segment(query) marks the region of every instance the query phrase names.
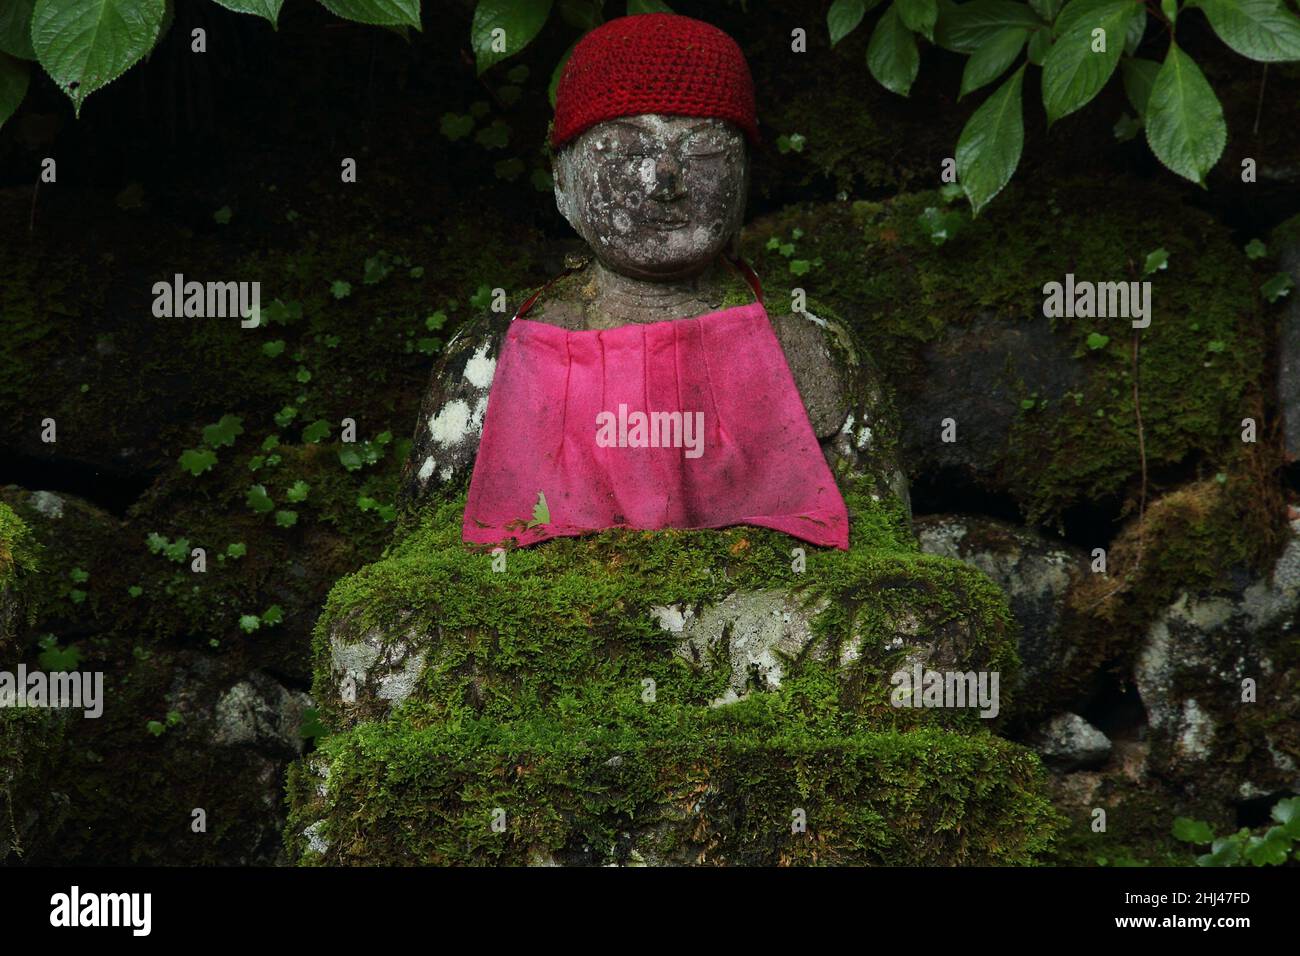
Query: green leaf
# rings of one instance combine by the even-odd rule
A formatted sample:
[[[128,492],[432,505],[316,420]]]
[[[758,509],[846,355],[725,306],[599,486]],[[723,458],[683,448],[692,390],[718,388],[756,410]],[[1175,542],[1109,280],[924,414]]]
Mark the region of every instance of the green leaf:
[[[443,114],[440,120],[439,130],[442,136],[453,142],[463,138],[473,131],[475,123],[473,116],[448,112]]]
[[[1157,76],[1148,101],[1146,117],[1147,140],[1157,158],[1167,167],[1179,175],[1203,185],[1205,176],[1218,160],[1225,146],[1227,133],[1222,107],[1198,66],[1172,40],[1168,55]]]
[[[29,64],[4,53],[0,53],[0,128],[11,117],[21,104],[27,92],[30,76]]]
[[[1300,19],[1275,0],[1201,0],[1199,5],[1206,15],[1214,31],[1224,43],[1240,55],[1256,61],[1271,62],[1300,60]]]
[[[480,75],[493,65],[518,53],[532,41],[542,29],[550,13],[553,0],[480,0],[475,10],[471,27],[471,46],[476,56],[477,71]]]
[[[237,437],[243,434],[242,417],[226,414],[217,423],[204,427],[202,432],[203,442],[212,449],[233,445]]]
[[[212,468],[218,461],[217,455],[212,451],[205,449],[191,449],[183,452],[179,458],[180,467],[196,477]]]
[[[286,497],[289,502],[299,503],[305,501],[308,497],[310,490],[310,485],[302,480],[297,480],[286,492]]]
[[[233,12],[260,16],[268,20],[273,26],[277,26],[277,20],[284,0],[212,0],[217,4]]]
[[[342,18],[360,23],[383,26],[406,26],[421,30],[420,13],[420,0],[319,0],[329,11]]]
[[[1008,27],[998,32],[968,59],[963,73],[959,98],[997,79],[1016,59],[1028,38],[1029,30],[1024,27]]]
[[[1141,130],[1143,125],[1141,119],[1132,116],[1126,110],[1120,117],[1113,129],[1116,139],[1121,142],[1125,142],[1134,139]]]
[[[834,0],[827,14],[827,25],[832,47],[858,27],[868,9],[867,0]],[[871,0],[871,5],[875,6],[880,0]]]
[[[1096,332],[1092,332],[1087,336],[1086,343],[1090,350],[1098,350],[1103,348],[1110,342],[1110,337]]]
[[[1244,249],[1248,259],[1255,260],[1265,257],[1267,254],[1267,247],[1259,238],[1254,238],[1248,242]]]
[[[349,296],[352,291],[352,287],[350,283],[342,280],[336,280],[331,283],[331,293],[335,299],[340,300]]]
[[[39,645],[43,650],[38,656],[38,661],[43,669],[49,672],[64,672],[76,670],[81,658],[81,652],[73,644],[66,648],[61,648],[54,636],[50,634],[41,639]]]
[[[475,141],[486,148],[494,149],[505,148],[509,143],[511,129],[509,125],[498,118],[488,126],[479,130],[475,137]]]
[[[1049,125],[1081,108],[1093,99],[1113,74],[1123,50],[1122,38],[1136,7],[1133,0],[1075,0],[1066,9],[1061,18],[1072,15],[1068,28],[1060,34],[1044,59],[1042,80],[1043,102],[1048,115]],[[1094,29],[1105,30],[1105,52],[1093,52],[1093,34]]]
[[[919,69],[919,54],[914,35],[903,23],[897,9],[897,3],[893,3],[877,23],[869,42],[867,54],[868,67],[871,73],[887,90],[906,97]]]
[[[165,9],[164,0],[37,0],[32,19],[32,43],[37,59],[56,83],[72,100],[77,116],[86,97],[115,80],[150,51],[158,38]]]
[[[1160,69],[1160,64],[1151,60],[1136,58],[1128,58],[1123,61],[1121,72],[1124,88],[1129,101],[1140,117],[1144,117],[1152,88]]]
[[[1030,6],[1042,19],[1048,23],[1053,22],[1057,16],[1064,0],[1029,0]]]
[[[265,513],[273,509],[274,505],[264,486],[260,484],[255,484],[249,487],[246,497],[246,502],[251,509],[258,513]]]
[[[265,356],[273,358],[277,357],[284,352],[286,345],[285,340],[274,340],[266,342],[262,345],[262,351]]]
[[[1177,817],[1174,822],[1172,830],[1173,836],[1178,840],[1196,845],[1210,845],[1214,840],[1214,833],[1210,826],[1205,822],[1185,817]]]
[[[1157,271],[1166,270],[1169,256],[1168,251],[1161,246],[1148,254],[1145,259],[1143,273],[1144,276],[1152,275]]]
[[[1145,6],[1139,6],[1129,22],[1125,37],[1124,52],[1131,57],[1140,45],[1146,30],[1148,18]]]
[[[543,492],[539,492],[538,499],[533,509],[533,519],[527,523],[526,527],[533,527],[550,523],[551,519],[548,505]]]
[[[277,510],[275,516],[275,522],[277,526],[285,528],[293,527],[297,522],[299,517],[296,511],[288,510]]]
[[[330,426],[329,422],[323,419],[318,419],[306,427],[302,433],[302,441],[305,443],[317,443],[329,435],[330,431]]]
[[[261,619],[256,615],[246,614],[240,616],[239,623],[240,628],[247,633],[251,633],[257,630],[261,624]]]
[[[971,203],[973,215],[977,215],[1008,183],[1019,162],[1023,145],[1022,86],[1025,68],[1023,64],[975,111],[961,133],[956,150],[957,177]]]
[[[628,0],[627,7],[627,14],[632,15],[648,13],[671,13],[673,12],[670,6],[660,0]]]
[[[1274,303],[1280,298],[1287,295],[1294,284],[1290,274],[1283,272],[1279,272],[1261,285],[1261,292],[1270,303]]]
[[[1029,62],[1037,66],[1042,66],[1047,53],[1050,49],[1052,40],[1050,30],[1043,28],[1031,32],[1028,45],[1027,56]]]
[[[36,0],[5,0],[0,5],[0,51],[16,58],[27,60],[35,59],[31,36],[31,21]]]
[[[137,585],[132,585],[127,588],[128,595],[133,598],[139,598],[143,593],[143,588]]]
[[[1282,827],[1272,827],[1261,837],[1253,837],[1249,840],[1245,852],[1246,859],[1255,866],[1271,865],[1276,866],[1285,863],[1289,855],[1292,841],[1284,832]]]
[[[1010,0],[974,0],[974,2],[957,5],[945,2],[940,5],[941,15],[936,28],[935,43],[954,52],[973,53],[993,36],[1008,27],[1019,26],[1034,28],[1044,25],[1027,5]]]
[[[242,542],[237,542],[229,544],[224,554],[233,559],[243,558],[247,553],[247,545]]]
[[[1244,830],[1230,836],[1215,839],[1211,845],[1211,853],[1197,857],[1197,866],[1214,867],[1231,866],[1237,864],[1241,859],[1242,852],[1249,832]]]
[[[1285,832],[1294,839],[1300,840],[1300,797],[1291,797],[1279,801],[1271,810],[1272,819],[1283,826]]]
[[[939,209],[935,207],[927,207],[918,217],[918,221],[926,231],[932,243],[937,246],[955,237],[967,220],[963,214],[951,209]],[[947,184],[956,187],[958,196],[962,193],[960,187],[955,184]]]
[[[934,29],[938,13],[936,0],[895,0],[901,20],[912,31],[923,34],[932,42],[934,38]]]
[[[263,624],[270,625],[276,625],[282,623],[284,618],[283,609],[277,604],[273,604],[262,614],[260,619]]]
[[[305,708],[302,713],[303,718],[298,730],[299,736],[305,739],[314,739],[328,736],[329,730],[320,720],[319,710],[315,708]]]

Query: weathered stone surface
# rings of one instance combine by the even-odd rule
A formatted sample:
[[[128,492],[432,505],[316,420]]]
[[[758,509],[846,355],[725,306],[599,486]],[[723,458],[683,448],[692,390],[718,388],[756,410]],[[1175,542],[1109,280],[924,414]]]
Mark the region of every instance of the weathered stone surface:
[[[310,696],[300,691],[291,691],[265,674],[255,672],[226,690],[216,704],[214,715],[216,726],[214,742],[225,746],[245,745],[264,750],[269,753],[295,756],[301,753],[303,741],[299,731],[305,711],[312,703]]]
[[[683,641],[676,653],[693,665],[709,669],[716,658],[730,666],[730,675],[725,692],[712,702],[716,706],[742,699],[753,690],[761,692],[780,688],[785,666],[805,650],[812,639],[812,620],[824,606],[808,607],[787,590],[771,590],[735,592],[716,605],[704,609],[697,615],[692,608],[652,608],[652,612],[667,630],[682,633]]]
[[[898,400],[908,411],[902,419],[902,445],[911,473],[957,468],[972,478],[992,483],[999,475],[1013,427],[1020,413],[1018,403],[1023,393],[1058,396],[1077,388],[1083,382],[1084,369],[1072,355],[1073,347],[1055,335],[1046,320],[1010,324],[984,313],[965,326],[947,328],[942,338],[927,346],[923,353],[924,371],[912,378]],[[956,422],[956,441],[947,442],[940,440],[945,419]]]
[[[359,630],[356,616],[352,615],[331,624],[328,630],[331,681],[330,688],[338,703],[354,717],[381,718],[412,694],[424,664],[428,650],[437,640],[408,629],[398,628],[389,632],[376,628]]]
[[[1236,596],[1181,594],[1151,625],[1134,666],[1134,679],[1148,717],[1152,768],[1201,793],[1239,800],[1300,786],[1300,666],[1281,667],[1276,659],[1300,610],[1300,520],[1292,523],[1290,542],[1269,576],[1252,583]],[[1233,773],[1223,771],[1231,763]]]
[[[1111,741],[1099,730],[1079,715],[1072,713],[1062,713],[1055,716],[1037,730],[1031,739],[1031,744],[1048,765],[1063,771],[1067,771],[1104,764],[1109,757],[1112,749]]]
[[[1087,572],[1087,556],[1079,549],[1048,538],[1033,531],[993,519],[972,516],[933,515],[916,518],[914,524],[922,551],[964,561],[984,572],[1006,591],[1011,609],[1020,626],[1019,646],[1023,684],[1028,687],[1054,684],[1057,676],[1073,666],[1076,651],[1059,631],[1069,589],[1076,576]]]
[[[490,314],[464,325],[451,339],[433,370],[422,402],[411,451],[402,473],[401,494],[406,502],[416,504],[437,488],[468,480],[481,436],[489,392],[508,318]]]

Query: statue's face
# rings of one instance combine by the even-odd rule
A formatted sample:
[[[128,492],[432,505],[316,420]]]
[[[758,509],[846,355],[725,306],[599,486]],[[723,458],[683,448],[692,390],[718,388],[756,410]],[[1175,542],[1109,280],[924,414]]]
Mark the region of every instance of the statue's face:
[[[690,276],[710,264],[741,228],[748,185],[748,159],[744,135],[737,126],[724,120],[646,114],[615,119],[598,124],[567,144],[556,158],[554,176],[557,205],[607,268],[638,278],[667,280]]]

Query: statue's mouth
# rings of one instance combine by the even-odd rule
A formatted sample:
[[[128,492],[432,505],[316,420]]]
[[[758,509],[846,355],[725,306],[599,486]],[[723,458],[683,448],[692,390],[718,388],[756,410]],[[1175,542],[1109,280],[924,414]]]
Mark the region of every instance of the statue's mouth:
[[[690,220],[684,219],[649,219],[645,220],[646,225],[656,230],[663,231],[670,231],[681,228],[687,225]]]

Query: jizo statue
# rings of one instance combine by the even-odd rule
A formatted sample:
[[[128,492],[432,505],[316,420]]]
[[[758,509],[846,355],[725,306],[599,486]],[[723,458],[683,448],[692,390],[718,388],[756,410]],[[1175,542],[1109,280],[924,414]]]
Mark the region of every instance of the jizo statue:
[[[847,547],[849,518],[832,470],[843,479],[867,473],[885,490],[898,476],[871,459],[867,369],[844,328],[812,316],[764,306],[762,284],[736,254],[758,134],[751,75],[736,42],[709,24],[668,13],[613,19],[577,43],[559,84],[552,136],[555,195],[559,211],[590,248],[591,257],[523,302],[513,316],[490,317],[462,328],[448,346],[425,400],[404,482],[407,501],[470,483],[462,536],[471,544],[523,543],[611,528],[709,528],[740,524],[768,526],[821,546]]]

